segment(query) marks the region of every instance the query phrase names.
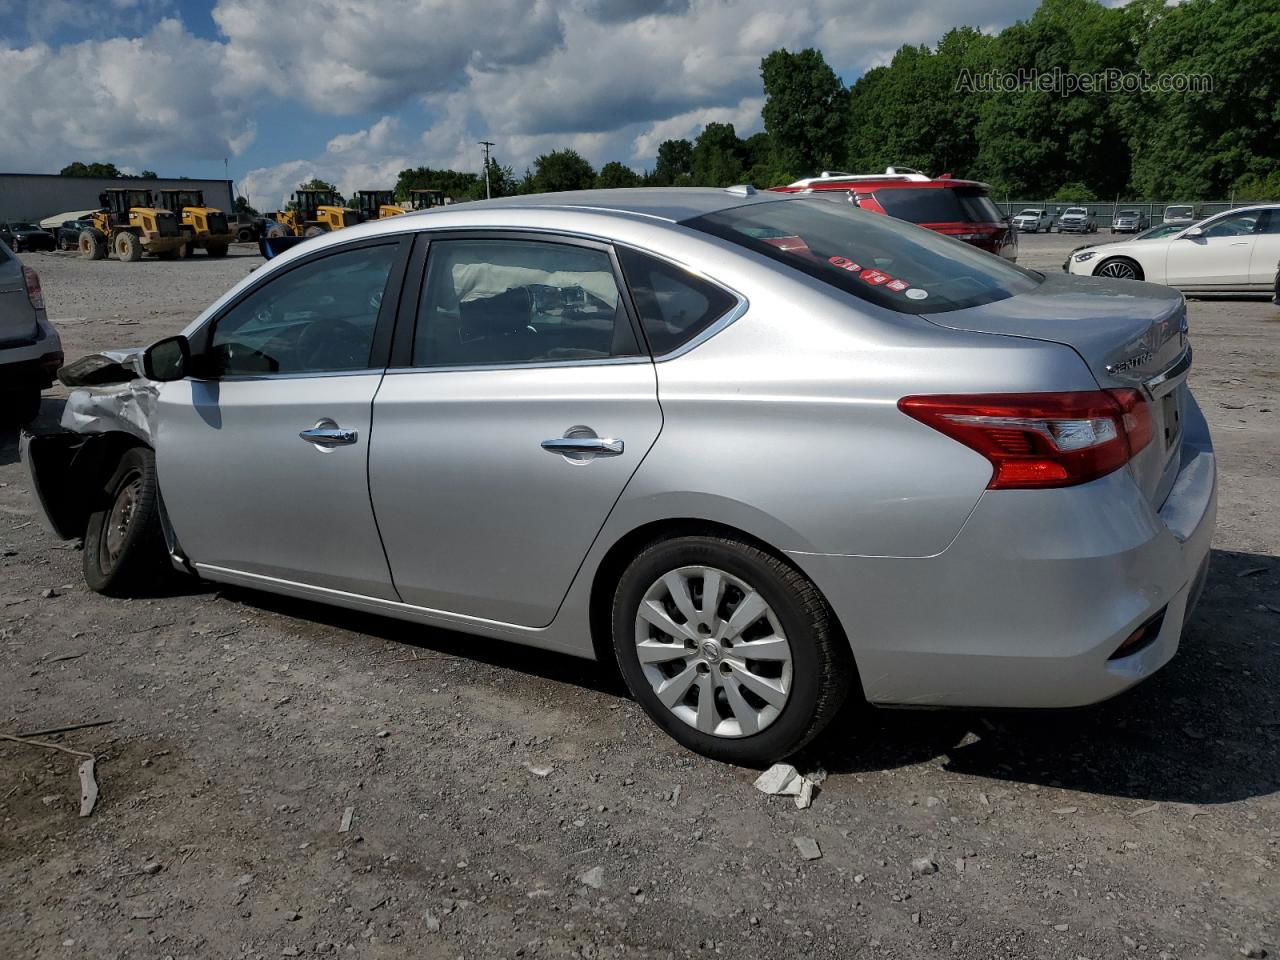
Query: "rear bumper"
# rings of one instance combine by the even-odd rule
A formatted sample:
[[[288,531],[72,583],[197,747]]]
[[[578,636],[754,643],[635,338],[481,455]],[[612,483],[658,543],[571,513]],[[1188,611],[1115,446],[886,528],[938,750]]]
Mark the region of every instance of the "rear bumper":
[[[19,390],[32,388],[43,389],[51,385],[57,370],[62,363],[63,357],[60,338],[40,313],[37,320],[39,337],[27,344],[0,346],[0,390]]]
[[[1126,469],[1088,484],[1062,490],[987,491],[956,540],[941,554],[928,558],[868,558],[805,554],[791,555],[824,592],[848,635],[869,702],[925,706],[1072,707],[1108,699],[1150,676],[1172,658],[1204,580],[1216,514],[1216,460],[1203,418],[1192,400],[1187,414],[1179,474],[1162,509],[1154,511]],[[1159,631],[1132,655],[1111,657],[1138,627],[1162,614]]]

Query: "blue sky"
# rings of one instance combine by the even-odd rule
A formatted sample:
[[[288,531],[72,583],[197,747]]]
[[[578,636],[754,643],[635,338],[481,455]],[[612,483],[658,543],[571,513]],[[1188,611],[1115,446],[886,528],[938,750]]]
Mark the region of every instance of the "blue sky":
[[[479,169],[478,139],[496,140],[497,159],[521,172],[540,152],[571,145],[596,164],[618,159],[640,170],[651,165],[660,141],[695,134],[709,121],[732,122],[742,136],[760,128],[759,60],[772,49],[817,46],[847,82],[888,59],[903,43],[933,43],[953,25],[998,29],[1033,12],[1033,0],[960,0],[941,9],[929,0],[792,0],[464,0],[0,0],[0,73],[20,95],[0,98],[0,171],[54,172],[73,159],[110,161],[133,171],[149,168],[167,175],[222,176],[225,157],[232,176],[257,204],[271,206],[309,175],[335,180],[345,190],[390,186],[400,168],[423,165]]]

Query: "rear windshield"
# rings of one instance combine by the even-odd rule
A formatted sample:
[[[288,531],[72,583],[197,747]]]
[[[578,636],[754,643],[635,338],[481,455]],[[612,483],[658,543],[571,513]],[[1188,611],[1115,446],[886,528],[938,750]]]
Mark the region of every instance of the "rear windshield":
[[[1137,211],[1129,210],[1122,210],[1116,216],[1123,217],[1135,217],[1139,215]]]
[[[1173,206],[1166,208],[1165,214],[1169,216],[1184,216],[1188,217],[1192,215],[1193,208],[1189,206]]]
[[[685,221],[684,225],[729,241],[784,264],[864,300],[903,314],[939,313],[997,301],[1036,288],[1042,277],[968,244],[819,195],[806,195],[793,199],[742,206]]]
[[[975,187],[934,188],[912,187],[876,190],[874,194],[876,200],[889,215],[915,223],[988,222],[1000,222],[1005,218],[983,189]]]
[[[1087,216],[1087,211],[1083,208],[1069,208],[1065,211],[1064,216]]]

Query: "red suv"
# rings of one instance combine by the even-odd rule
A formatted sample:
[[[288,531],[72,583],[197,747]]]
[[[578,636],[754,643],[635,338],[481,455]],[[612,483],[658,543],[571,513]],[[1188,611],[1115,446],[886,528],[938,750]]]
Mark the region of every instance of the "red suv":
[[[824,171],[820,176],[797,181],[789,186],[773,188],[781,192],[804,193],[844,192],[862,209],[899,218],[966,242],[1012,261],[1017,260],[1017,231],[991,200],[988,185],[981,182],[953,179],[948,173],[933,179],[911,168],[888,167],[883,174],[861,175]]]

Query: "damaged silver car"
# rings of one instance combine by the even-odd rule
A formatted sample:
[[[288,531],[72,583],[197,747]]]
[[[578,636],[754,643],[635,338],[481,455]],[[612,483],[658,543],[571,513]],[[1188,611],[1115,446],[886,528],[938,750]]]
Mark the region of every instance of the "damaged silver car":
[[[373,222],[299,243],[238,284],[183,332],[141,351],[88,358],[63,374],[75,387],[58,426],[28,431],[22,447],[47,516],[61,537],[83,538],[85,576],[96,591],[135,596],[175,566],[199,577],[616,663],[639,704],[681,744],[722,760],[763,764],[792,754],[820,732],[850,694],[877,704],[1057,708],[1104,700],[1151,676],[1172,658],[1205,579],[1216,505],[1214,445],[1186,380],[1191,361],[1183,296],[1162,286],[1030,272],[930,231],[823,197],[735,189],[584,191],[465,204]]]

